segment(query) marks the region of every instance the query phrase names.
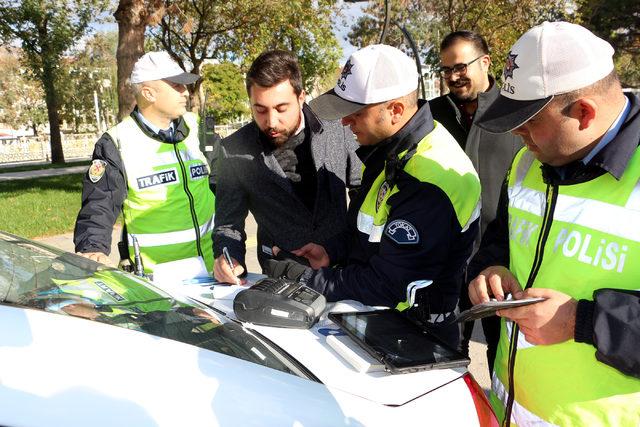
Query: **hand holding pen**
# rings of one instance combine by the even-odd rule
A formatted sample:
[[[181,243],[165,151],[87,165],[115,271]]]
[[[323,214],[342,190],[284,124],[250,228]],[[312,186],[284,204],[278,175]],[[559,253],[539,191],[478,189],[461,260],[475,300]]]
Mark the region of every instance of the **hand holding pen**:
[[[225,248],[224,246],[222,255],[215,259],[214,266],[214,276],[217,281],[224,283],[237,284],[237,285],[242,284],[242,280],[237,277],[244,273],[244,268],[235,260],[231,256],[226,246]]]

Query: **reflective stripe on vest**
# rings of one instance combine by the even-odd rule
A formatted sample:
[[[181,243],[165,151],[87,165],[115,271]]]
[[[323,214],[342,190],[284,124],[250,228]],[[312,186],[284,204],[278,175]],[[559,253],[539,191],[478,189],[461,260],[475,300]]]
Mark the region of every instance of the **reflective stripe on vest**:
[[[552,427],[557,425],[547,422],[529,411],[515,400],[513,404],[511,424],[515,425],[517,420],[518,427],[546,427],[544,426]],[[492,401],[499,400],[504,407],[506,405],[508,394],[508,390],[498,378],[495,372],[492,376],[491,393],[490,400]],[[500,418],[504,417],[504,414],[500,414]]]
[[[634,187],[625,205],[620,205],[563,194],[559,194],[554,215],[554,221],[571,223],[592,229],[597,229],[608,234],[640,242],[640,227],[629,227],[629,224],[640,224],[640,180]],[[522,182],[524,175],[529,169],[521,170],[521,166],[531,165],[534,156],[525,156],[518,167],[517,175],[514,185],[508,189],[509,199],[509,206],[542,217],[544,209],[546,196],[544,191],[523,187]],[[612,220],[603,222],[603,218],[609,218]]]
[[[602,288],[637,289],[640,275],[640,264],[626,261],[640,258],[640,241],[637,228],[640,218],[636,210],[640,177],[640,150],[636,150],[619,181],[607,173],[586,183],[549,187],[549,192],[557,192],[557,197],[543,251],[542,263],[533,283],[533,287],[554,289],[577,299],[593,300],[593,291]],[[591,345],[570,340],[554,345],[529,345],[521,335],[518,339],[514,372],[515,400],[521,408],[512,412],[517,425],[533,424],[531,415],[545,422],[560,425],[576,424],[594,426],[640,424],[640,380],[626,375],[596,359],[596,349]],[[515,157],[508,181],[510,268],[520,283],[526,284],[534,263],[541,233],[541,226],[547,211],[547,186],[542,179],[541,164],[524,148]],[[500,339],[495,362],[495,371],[500,384],[508,384],[509,329],[503,318]],[[496,413],[504,414],[503,403],[494,399]]]
[[[187,243],[195,241],[197,237],[194,229],[189,229],[185,230],[165,233],[128,234],[129,241],[133,241],[134,235],[141,247],[150,247],[161,246],[169,244]],[[213,231],[214,225],[214,216],[205,224],[200,226],[200,235],[202,236]]]
[[[366,214],[360,210],[357,217],[357,226],[358,230],[365,234],[369,235],[368,240],[370,242],[380,242],[385,225],[385,223],[377,226],[374,222],[374,217],[370,215]]]
[[[172,144],[165,143],[146,135],[132,118],[128,117],[108,132],[120,152],[127,178],[128,192],[124,204],[123,212],[129,238],[129,251],[133,259],[133,235],[137,238],[146,272],[152,272],[155,264],[163,263],[202,255],[208,270],[212,270],[213,259],[211,234],[215,207],[215,198],[209,188],[209,166],[199,147],[197,115],[187,113],[183,116],[189,132],[185,140]]]

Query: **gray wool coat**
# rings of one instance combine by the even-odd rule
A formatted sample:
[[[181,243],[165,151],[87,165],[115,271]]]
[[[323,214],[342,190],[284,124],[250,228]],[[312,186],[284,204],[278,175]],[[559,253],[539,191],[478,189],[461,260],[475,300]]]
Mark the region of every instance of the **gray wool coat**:
[[[217,163],[216,207],[213,246],[215,257],[222,255],[222,248],[226,246],[231,256],[245,265],[246,237],[244,225],[249,211],[253,214],[258,226],[257,237],[258,260],[262,265],[271,255],[271,247],[276,246],[289,251],[294,250],[312,241],[325,247],[333,263],[339,262],[345,258],[347,253],[346,214],[347,210],[346,189],[359,185],[362,166],[354,151],[358,146],[350,130],[344,127],[337,121],[321,121],[305,103],[303,110],[306,126],[310,131],[312,157],[316,169],[317,185],[315,205],[312,212],[295,193],[290,182],[272,153],[272,148],[259,139],[259,129],[255,122],[250,123],[222,141],[222,154]]]
[[[443,124],[465,150],[477,171],[481,182],[482,190],[481,194],[482,206],[480,226],[480,233],[483,234],[487,226],[496,217],[496,211],[503,181],[515,155],[523,145],[522,139],[510,133],[500,134],[492,134],[478,127],[475,122],[499,94],[500,89],[491,76],[492,85],[489,91],[478,94],[478,105],[471,128],[467,131],[463,126],[461,114],[454,102],[448,94],[429,101],[432,114],[435,120]],[[479,245],[480,239],[476,243],[476,250]]]

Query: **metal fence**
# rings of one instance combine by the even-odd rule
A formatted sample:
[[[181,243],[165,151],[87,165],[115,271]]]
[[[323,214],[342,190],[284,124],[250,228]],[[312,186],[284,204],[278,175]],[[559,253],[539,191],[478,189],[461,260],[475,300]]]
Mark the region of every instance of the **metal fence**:
[[[28,137],[8,138],[0,140],[0,164],[7,163],[34,162],[42,161],[47,163],[51,158],[51,152],[49,138],[49,134],[35,137]],[[96,134],[90,133],[83,134],[62,134],[61,136],[65,159],[69,160],[90,158],[96,139]]]
[[[225,125],[217,125],[215,126],[215,130],[220,136],[224,138],[230,135],[243,126],[249,123],[250,121],[246,120],[248,121],[243,121],[231,124]]]
[[[31,162],[49,162],[51,158],[51,153],[49,135],[43,135],[35,137],[28,137],[6,138],[0,139],[0,164]],[[71,160],[88,159],[91,157],[95,143],[100,135],[92,133],[85,133],[81,134],[61,134],[65,160]],[[247,121],[226,125],[220,125],[215,127],[216,132],[223,138],[228,136],[233,133],[241,127],[248,123]]]

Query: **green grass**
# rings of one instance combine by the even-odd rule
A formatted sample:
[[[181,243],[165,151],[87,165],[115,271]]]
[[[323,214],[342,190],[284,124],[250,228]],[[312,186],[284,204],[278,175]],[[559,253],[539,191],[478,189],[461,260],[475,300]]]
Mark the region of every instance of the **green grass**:
[[[14,166],[6,166],[0,165],[0,174],[4,173],[15,172],[19,172],[37,170],[52,169],[70,167],[76,166],[87,165],[91,164],[91,160],[85,160],[81,161],[73,161],[62,164],[37,164]]]
[[[82,174],[73,174],[44,178],[8,181],[0,182],[0,230],[29,238],[61,234],[72,231],[81,204]]]

